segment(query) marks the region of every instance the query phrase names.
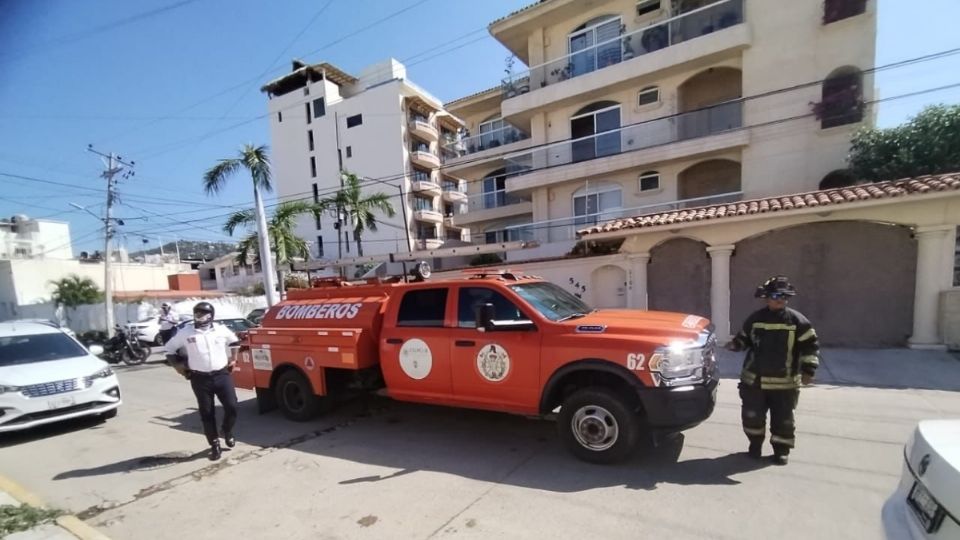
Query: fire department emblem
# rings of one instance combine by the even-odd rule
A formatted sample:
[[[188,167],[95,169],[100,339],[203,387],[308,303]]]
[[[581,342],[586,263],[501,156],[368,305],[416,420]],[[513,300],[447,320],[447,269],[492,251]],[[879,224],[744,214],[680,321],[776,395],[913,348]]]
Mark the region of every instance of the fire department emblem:
[[[504,348],[497,344],[489,344],[481,348],[477,356],[477,368],[482,377],[492,382],[499,382],[505,379],[509,372],[510,366],[510,360],[509,356]]]
[[[401,347],[399,354],[399,360],[400,366],[404,373],[413,379],[418,380],[426,378],[429,374],[432,368],[432,353],[427,343],[420,339],[415,338],[406,341]]]

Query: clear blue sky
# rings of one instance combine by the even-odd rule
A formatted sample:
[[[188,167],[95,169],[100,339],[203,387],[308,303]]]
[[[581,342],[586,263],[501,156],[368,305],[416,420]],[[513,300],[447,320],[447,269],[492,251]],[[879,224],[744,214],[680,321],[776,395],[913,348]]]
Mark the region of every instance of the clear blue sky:
[[[242,142],[270,144],[267,119],[253,120],[267,111],[260,84],[288,70],[290,57],[331,62],[351,72],[392,56],[406,63],[411,79],[445,101],[498,84],[508,52],[484,31],[489,22],[529,2],[525,0],[466,1],[458,0],[287,0],[280,2],[245,0],[0,0],[0,171],[70,184],[66,187],[0,177],[0,215],[24,214],[70,221],[75,252],[102,248],[95,218],[69,206],[70,202],[89,206],[94,213],[102,212],[103,194],[89,189],[103,189],[98,158],[85,151],[88,143],[136,161],[136,177],[121,183],[122,200],[115,214],[126,219],[125,231],[153,230],[150,247],[156,246],[156,237],[206,240],[227,239],[219,230],[229,205],[250,205],[249,183],[241,178],[221,196],[209,199],[200,190],[201,173],[219,158],[231,156]],[[880,0],[877,66],[960,46],[954,23],[960,18],[960,4],[955,0],[925,0],[922,10],[902,0]],[[960,82],[960,54],[947,59],[879,73],[876,81],[880,98]],[[931,102],[960,103],[960,88],[882,104],[878,124],[895,125]],[[129,249],[140,249],[142,234],[126,234]],[[170,220],[192,220],[211,217],[189,229]]]

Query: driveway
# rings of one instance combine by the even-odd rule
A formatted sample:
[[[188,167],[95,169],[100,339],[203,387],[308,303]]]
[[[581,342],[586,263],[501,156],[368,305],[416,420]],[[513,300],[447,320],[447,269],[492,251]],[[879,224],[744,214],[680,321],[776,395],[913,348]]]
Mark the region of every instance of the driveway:
[[[552,423],[500,414],[397,403],[376,397],[356,401],[306,425],[289,422],[276,413],[257,415],[251,392],[242,391],[238,446],[217,463],[208,462],[190,388],[162,363],[119,369],[125,402],[119,417],[106,423],[74,422],[0,439],[1,471],[59,507],[75,512],[113,538],[221,538],[232,534],[263,538],[430,538],[434,537],[675,538],[874,538],[880,536],[879,513],[883,501],[896,485],[902,462],[902,445],[919,419],[960,417],[960,361],[949,354],[900,350],[827,350],[817,385],[803,390],[798,411],[798,446],[788,467],[776,467],[746,459],[735,380],[740,358],[726,352],[720,357],[723,375],[717,410],[707,422],[679,437],[646,448],[627,464],[603,467],[578,462],[561,449]]]

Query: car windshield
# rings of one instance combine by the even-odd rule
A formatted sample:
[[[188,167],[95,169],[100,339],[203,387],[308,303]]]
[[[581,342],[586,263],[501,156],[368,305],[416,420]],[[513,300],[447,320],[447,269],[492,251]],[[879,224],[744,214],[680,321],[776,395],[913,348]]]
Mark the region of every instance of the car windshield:
[[[593,311],[585,302],[555,284],[546,282],[537,282],[513,285],[512,289],[522,298],[535,308],[544,316],[553,321],[560,321],[584,315]]]
[[[41,334],[0,337],[0,366],[9,366],[64,359],[87,355],[87,351],[72,339],[61,333]]]
[[[227,327],[234,332],[246,331],[253,327],[251,323],[245,319],[231,319],[219,321]]]

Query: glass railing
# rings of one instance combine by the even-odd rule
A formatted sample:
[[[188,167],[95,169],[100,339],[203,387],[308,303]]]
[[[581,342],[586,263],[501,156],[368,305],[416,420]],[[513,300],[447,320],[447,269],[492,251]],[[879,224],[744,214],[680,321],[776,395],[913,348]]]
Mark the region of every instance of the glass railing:
[[[532,201],[530,195],[519,195],[507,193],[505,189],[470,195],[468,197],[468,211],[472,211],[495,208]]]
[[[442,188],[444,192],[450,192],[465,193],[465,186],[461,184],[450,182],[443,182]]]
[[[533,224],[525,224],[523,225],[518,225],[495,230],[481,232],[472,235],[476,243],[485,244],[493,244],[518,241],[532,241],[536,239],[534,232]]]
[[[529,139],[529,135],[523,131],[511,125],[507,125],[499,129],[471,136],[466,136],[458,140],[445,142],[444,148],[454,153],[459,157],[506,145],[523,140]]]
[[[742,199],[743,191],[735,191],[701,197],[684,199],[670,202],[647,205],[629,208],[619,208],[601,212],[578,216],[540,221],[529,224],[505,227],[506,231],[516,231],[516,235],[524,235],[526,240],[536,240],[542,243],[576,240],[576,231],[595,225],[621,218],[645,215],[718,204],[732,203]]]
[[[720,133],[742,127],[742,100],[738,99],[718,105],[636,124],[580,138],[563,141],[536,148],[528,151],[513,153],[503,159],[520,175],[544,168],[574,163],[701,137]]]
[[[411,175],[411,181],[416,182],[433,182],[432,174],[421,171],[414,171]]]
[[[743,0],[723,0],[676,16],[652,25],[629,32],[540,65],[534,66],[524,72],[510,75],[502,81],[503,97],[508,98],[586,74],[652,52],[745,22]]]

